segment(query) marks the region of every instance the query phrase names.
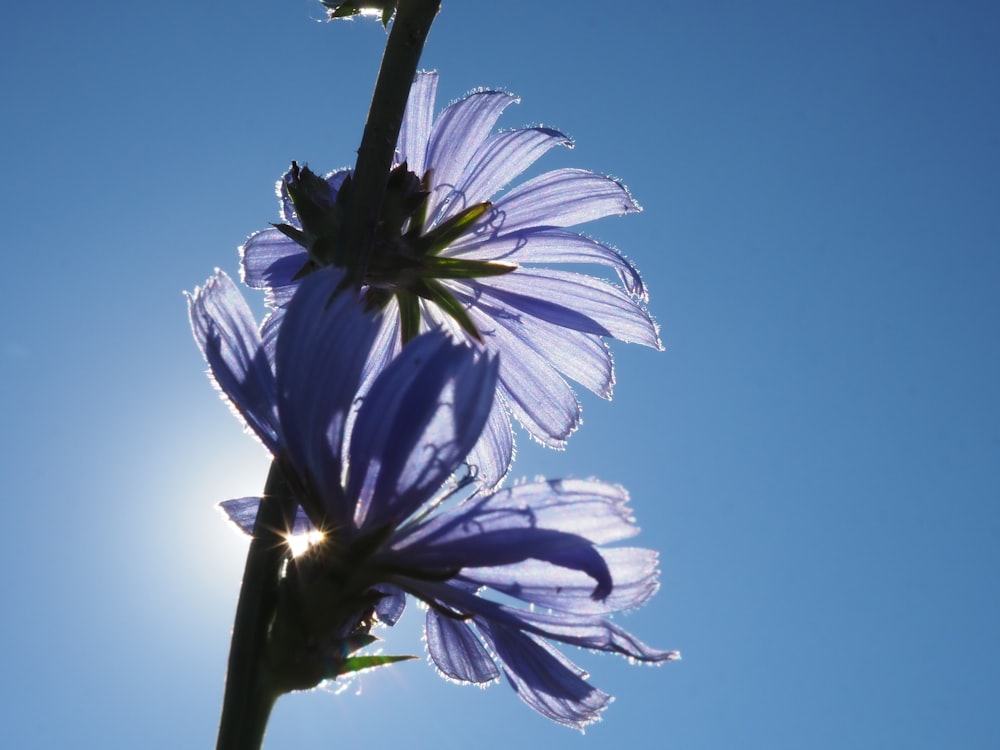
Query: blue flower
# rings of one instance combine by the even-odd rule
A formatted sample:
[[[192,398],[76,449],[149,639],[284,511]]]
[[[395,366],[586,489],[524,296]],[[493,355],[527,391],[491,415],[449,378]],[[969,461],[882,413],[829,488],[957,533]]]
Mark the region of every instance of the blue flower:
[[[356,394],[383,327],[376,316],[365,312],[351,289],[329,298],[340,271],[329,267],[308,276],[287,308],[275,348],[269,350],[236,286],[220,271],[189,298],[193,331],[214,379],[246,424],[289,469],[301,507],[290,532],[315,529],[325,540],[289,563],[304,620],[313,631],[311,641],[323,643],[331,627],[339,639],[350,633],[366,642],[370,611],[390,626],[400,617],[407,593],[426,603],[426,642],[431,660],[443,676],[460,682],[486,684],[505,676],[523,702],[558,723],[579,728],[595,720],[612,698],[587,682],[585,673],[551,645],[560,643],[620,654],[640,662],[661,663],[679,655],[645,645],[608,618],[646,602],[658,588],[655,551],[611,545],[637,534],[623,488],[591,480],[539,481],[511,486],[493,494],[469,493],[453,478],[488,420],[498,375],[498,359],[458,344],[440,330],[418,335],[376,376],[359,404]],[[224,503],[222,508],[239,527],[250,534],[260,499],[245,498]],[[332,621],[352,612],[348,628]]]
[[[434,119],[437,74],[420,73],[412,87],[378,233],[370,257],[352,258],[340,238],[352,180],[348,169],[321,178],[296,164],[278,183],[282,223],[252,235],[241,248],[242,278],[250,287],[264,289],[269,305],[281,308],[308,271],[331,263],[348,270],[354,284],[364,287],[367,306],[385,309],[369,375],[383,368],[418,331],[439,328],[490,352],[502,353],[495,403],[481,440],[470,453],[470,464],[487,487],[497,486],[509,469],[514,449],[510,414],[541,444],[560,449],[580,422],[580,406],[568,378],[604,398],[611,398],[614,381],[612,361],[605,337],[662,349],[655,324],[645,310],[646,289],[636,269],[616,250],[566,228],[585,222],[641,209],[618,180],[578,169],[551,170],[494,197],[553,146],[572,146],[568,136],[544,126],[491,133],[499,116],[517,98],[501,91],[478,90],[455,102]],[[616,271],[623,287],[576,271],[548,269],[547,264],[600,264]]]

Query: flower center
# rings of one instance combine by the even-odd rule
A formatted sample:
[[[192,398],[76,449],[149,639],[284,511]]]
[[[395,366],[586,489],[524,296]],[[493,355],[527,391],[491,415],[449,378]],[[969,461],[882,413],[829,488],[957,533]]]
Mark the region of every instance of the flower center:
[[[420,333],[421,304],[433,304],[453,319],[473,339],[481,342],[482,338],[464,306],[448,286],[448,281],[502,275],[515,270],[515,266],[446,256],[442,253],[488,214],[492,206],[490,202],[474,204],[428,230],[426,226],[432,173],[428,171],[421,180],[402,163],[390,172],[383,204],[370,249],[365,253],[348,246],[344,234],[352,198],[351,175],[335,191],[327,181],[294,162],[284,181],[286,189],[301,223],[301,229],[283,223],[274,226],[307,250],[308,260],[295,278],[301,277],[321,267],[333,265],[347,270],[346,282],[362,290],[368,309],[382,309],[395,297],[400,312],[401,336],[403,345]]]

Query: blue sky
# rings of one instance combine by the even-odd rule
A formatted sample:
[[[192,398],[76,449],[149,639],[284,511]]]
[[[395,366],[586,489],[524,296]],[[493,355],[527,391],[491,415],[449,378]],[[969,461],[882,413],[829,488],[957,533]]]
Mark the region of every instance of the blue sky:
[[[422,660],[373,673],[340,695],[319,692],[282,698],[273,717],[267,747],[328,746],[479,748],[665,747],[679,750],[997,747],[1000,659],[1000,170],[1000,11],[987,2],[551,2],[516,6],[446,0],[425,51],[423,67],[440,70],[442,104],[478,86],[505,87],[523,99],[502,118],[504,128],[543,123],[573,135],[577,148],[546,155],[541,168],[577,166],[621,177],[646,211],[589,225],[583,230],[622,249],[643,271],[667,352],[614,346],[619,380],[612,404],[582,395],[585,422],[564,453],[545,452],[521,436],[515,476],[595,476],[628,486],[645,545],[660,549],[664,585],[654,601],[623,622],[654,646],[682,649],[684,661],[652,670],[607,657],[580,656],[597,685],[618,696],[603,721],[581,736],[530,713],[504,684],[484,691],[447,684]],[[277,216],[272,184],[293,158],[323,171],[352,164],[385,37],[377,23],[323,24],[314,0],[150,3],[15,4],[0,23],[0,205],[9,274],[2,357],[6,536],[1,548],[0,744],[16,747],[212,747],[245,544],[214,511],[215,502],[259,491],[269,462],[213,394],[187,327],[182,291],[203,282],[216,266],[235,274],[237,245]],[[387,642],[392,651],[420,653],[419,618],[413,610]]]

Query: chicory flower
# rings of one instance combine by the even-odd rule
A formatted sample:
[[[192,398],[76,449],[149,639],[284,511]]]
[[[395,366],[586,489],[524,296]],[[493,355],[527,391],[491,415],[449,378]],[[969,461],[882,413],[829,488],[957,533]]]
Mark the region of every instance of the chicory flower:
[[[510,414],[541,444],[560,449],[580,422],[580,406],[568,378],[604,398],[611,398],[615,375],[606,338],[662,349],[656,326],[644,308],[647,291],[636,269],[617,250],[568,229],[583,222],[641,210],[622,183],[612,178],[579,169],[552,170],[500,193],[551,147],[573,145],[564,133],[542,126],[492,133],[500,114],[517,98],[502,91],[478,90],[453,103],[434,118],[437,74],[419,73],[413,84],[399,139],[396,158],[373,246],[362,256],[345,245],[342,231],[350,204],[351,173],[346,169],[321,177],[295,163],[278,184],[282,222],[252,235],[241,249],[242,276],[248,286],[266,290],[267,303],[281,309],[308,272],[332,264],[346,271],[346,282],[362,289],[366,306],[385,310],[367,374],[379,372],[418,332],[438,328],[483,350],[502,354],[494,406],[480,442],[470,451],[470,464],[486,487],[496,487],[509,469],[514,448]],[[552,264],[599,264],[615,270],[622,287],[584,273],[547,268]]]
[[[300,557],[289,557],[285,591],[288,610],[277,614],[276,623],[292,620],[303,645],[302,659],[317,661],[319,675],[348,650],[373,642],[369,631],[376,620],[392,625],[402,613],[407,594],[426,604],[426,642],[431,660],[443,676],[460,682],[485,684],[504,676],[526,704],[555,722],[579,728],[597,719],[612,698],[587,682],[587,676],[552,645],[561,643],[623,655],[639,662],[658,663],[678,658],[678,653],[650,648],[608,618],[645,603],[658,588],[655,551],[611,545],[637,534],[623,488],[593,480],[536,481],[485,494],[453,479],[487,423],[499,370],[497,358],[456,343],[440,329],[418,335],[373,380],[358,405],[357,392],[383,327],[377,315],[364,311],[354,290],[345,289],[330,299],[341,271],[327,267],[307,277],[288,306],[274,347],[269,349],[237,287],[220,271],[190,297],[189,310],[195,337],[209,365],[211,375],[242,419],[287,469],[300,506],[289,533],[311,530],[323,538]],[[240,528],[250,534],[259,502],[258,497],[223,502],[223,509]]]

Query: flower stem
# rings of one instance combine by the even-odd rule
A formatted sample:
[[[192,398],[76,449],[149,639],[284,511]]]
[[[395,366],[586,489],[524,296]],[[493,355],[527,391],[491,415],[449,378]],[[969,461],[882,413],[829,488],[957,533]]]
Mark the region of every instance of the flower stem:
[[[281,532],[289,527],[295,503],[278,460],[271,467],[255,523],[235,618],[217,746],[217,750],[260,750],[271,710],[281,692],[270,664],[268,637],[277,602],[280,571],[288,550]],[[360,148],[353,178],[352,209],[347,230],[348,247],[364,268],[367,264],[410,89],[428,33],[440,5],[440,0],[400,0],[383,58]]]
[[[347,246],[353,257],[359,258],[362,270],[366,267],[377,222],[380,215],[388,178],[410,89],[430,27],[439,9],[440,0],[400,0],[388,39],[359,150],[353,178],[352,209],[347,230]]]
[[[257,515],[247,559],[235,618],[217,746],[217,750],[257,750],[261,748],[270,712],[280,692],[274,685],[268,662],[268,630],[275,611],[280,571],[288,547],[281,533],[287,528],[291,509],[295,508],[284,473],[277,461],[273,461]]]

